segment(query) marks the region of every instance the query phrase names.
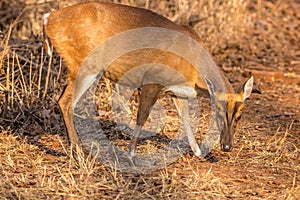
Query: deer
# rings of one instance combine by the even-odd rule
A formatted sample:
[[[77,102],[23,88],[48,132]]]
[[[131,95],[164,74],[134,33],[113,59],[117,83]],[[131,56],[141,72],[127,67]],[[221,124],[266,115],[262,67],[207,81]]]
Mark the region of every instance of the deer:
[[[180,117],[185,128],[189,144],[195,156],[201,157],[201,150],[190,127],[190,123],[189,110],[187,102],[187,97],[194,97],[202,91],[205,91],[210,97],[215,106],[215,112],[216,124],[219,129],[221,151],[228,152],[232,151],[233,147],[234,136],[238,129],[238,125],[240,121],[242,112],[245,108],[245,101],[250,96],[253,85],[253,77],[250,77],[241,87],[236,93],[228,80],[212,59],[208,53],[200,54],[199,60],[208,63],[206,69],[212,68],[218,71],[219,77],[207,76],[199,73],[193,65],[183,58],[171,52],[167,52],[160,49],[149,48],[133,50],[120,56],[104,70],[103,76],[113,82],[118,82],[126,72],[143,63],[161,63],[165,66],[167,66],[183,77],[187,81],[188,85],[182,85],[180,80],[172,74],[165,73],[159,76],[163,71],[163,66],[158,67],[151,73],[144,73],[138,77],[141,80],[150,80],[160,78],[162,85],[155,82],[151,82],[135,84],[134,81],[123,80],[123,84],[137,87],[141,90],[138,107],[136,124],[133,132],[133,136],[128,148],[129,154],[131,158],[135,158],[136,154],[136,148],[139,136],[153,106],[161,94],[163,92],[169,89],[174,91],[182,97],[174,97],[174,102]],[[63,59],[68,69],[68,81],[67,85],[58,101],[63,117],[66,128],[68,139],[71,146],[78,145],[80,141],[73,122],[74,118],[73,110],[75,97],[77,97],[75,79],[81,76],[80,79],[85,79],[81,74],[80,68],[86,59],[96,47],[100,45],[110,38],[118,34],[131,30],[142,28],[158,28],[171,30],[179,33],[191,39],[201,46],[201,39],[193,29],[186,25],[179,25],[160,15],[150,10],[124,5],[105,2],[85,2],[66,7],[59,10],[54,10],[44,15],[44,28],[43,26],[45,50],[51,55],[53,46]],[[220,91],[216,82],[220,79],[224,84],[224,90]],[[133,73],[133,79],[137,77]],[[151,67],[146,69],[151,71]]]

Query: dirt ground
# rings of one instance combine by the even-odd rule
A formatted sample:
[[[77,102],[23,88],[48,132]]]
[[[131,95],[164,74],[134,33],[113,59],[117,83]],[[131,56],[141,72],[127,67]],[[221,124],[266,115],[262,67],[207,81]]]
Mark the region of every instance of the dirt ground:
[[[78,155],[77,160],[71,156],[60,111],[56,100],[66,83],[65,74],[66,70],[59,56],[55,54],[50,62],[44,51],[41,36],[41,16],[51,8],[64,7],[68,2],[61,2],[9,1],[0,1],[0,144],[0,199],[292,199],[300,199],[300,42],[300,4],[298,0],[242,1],[190,1],[186,0],[176,1],[118,1],[127,4],[148,8],[178,23],[188,23],[195,29],[203,41],[203,45],[211,54],[217,64],[224,72],[236,89],[249,77],[254,75],[256,92],[247,100],[247,107],[243,113],[241,124],[235,139],[233,152],[223,153],[218,145],[211,151],[219,160],[215,164],[186,153],[175,162],[160,170],[147,174],[120,173],[110,166],[100,163],[92,156]]]

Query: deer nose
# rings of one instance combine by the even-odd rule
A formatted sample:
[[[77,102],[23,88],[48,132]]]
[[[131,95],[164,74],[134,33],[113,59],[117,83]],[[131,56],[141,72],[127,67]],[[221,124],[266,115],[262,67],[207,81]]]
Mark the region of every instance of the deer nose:
[[[227,152],[233,151],[231,150],[233,149],[231,145],[221,145],[221,147],[222,151]]]

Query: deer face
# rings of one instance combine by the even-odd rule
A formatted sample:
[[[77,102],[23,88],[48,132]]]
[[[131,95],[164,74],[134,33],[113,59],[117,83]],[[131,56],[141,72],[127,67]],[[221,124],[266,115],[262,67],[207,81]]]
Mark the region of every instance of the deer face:
[[[241,118],[242,111],[245,107],[245,101],[250,95],[252,90],[253,84],[253,77],[251,77],[243,86],[239,93],[227,94],[221,93],[216,91],[213,82],[206,78],[208,89],[213,103],[215,107],[215,113],[216,117],[215,117],[218,128],[220,132],[220,140],[221,150],[227,152],[232,151],[233,147],[234,134],[238,129],[238,125]]]

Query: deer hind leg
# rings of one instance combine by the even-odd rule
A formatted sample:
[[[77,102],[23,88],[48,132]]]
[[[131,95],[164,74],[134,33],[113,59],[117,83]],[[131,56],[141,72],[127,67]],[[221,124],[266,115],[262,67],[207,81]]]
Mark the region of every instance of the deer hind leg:
[[[79,138],[76,131],[74,124],[73,105],[73,98],[74,86],[72,82],[70,81],[68,85],[66,87],[63,93],[60,97],[58,102],[62,113],[66,129],[67,129],[67,131],[69,143],[73,149],[74,148],[77,146],[75,145],[79,143]]]
[[[147,85],[143,85],[139,99],[139,103],[137,117],[137,122],[134,131],[134,135],[129,146],[129,153],[130,157],[134,158],[135,155],[137,142],[142,130],[142,128],[146,121],[149,116],[152,107],[155,103],[164,87],[158,84],[145,84]],[[141,165],[147,165],[147,163],[136,163],[134,164]]]

